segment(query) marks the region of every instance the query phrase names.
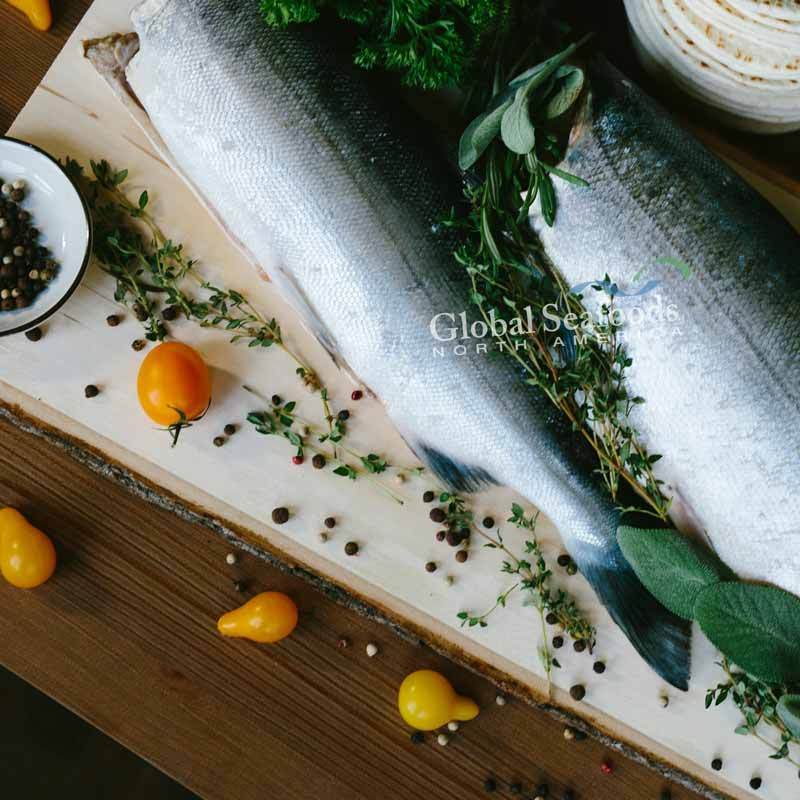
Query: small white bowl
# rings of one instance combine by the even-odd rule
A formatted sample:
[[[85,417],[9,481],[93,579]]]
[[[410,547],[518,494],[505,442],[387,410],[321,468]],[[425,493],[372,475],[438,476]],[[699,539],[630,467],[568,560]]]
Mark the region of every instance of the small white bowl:
[[[58,266],[57,274],[47,287],[26,308],[0,312],[0,336],[20,333],[38,325],[52,315],[67,301],[79,284],[89,263],[92,247],[92,224],[88,208],[80,192],[56,160],[34,145],[8,137],[0,137],[0,181],[7,184],[22,179],[26,185],[26,194],[21,206],[32,214],[32,224],[41,232],[38,244],[47,247]]]

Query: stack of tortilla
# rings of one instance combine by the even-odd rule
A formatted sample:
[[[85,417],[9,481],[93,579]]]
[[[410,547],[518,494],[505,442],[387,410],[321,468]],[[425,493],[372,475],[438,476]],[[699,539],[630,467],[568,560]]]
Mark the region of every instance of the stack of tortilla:
[[[624,0],[638,54],[647,70],[656,77],[669,80],[690,96],[713,109],[717,119],[744,130],[768,133],[781,133],[800,129],[800,0]]]

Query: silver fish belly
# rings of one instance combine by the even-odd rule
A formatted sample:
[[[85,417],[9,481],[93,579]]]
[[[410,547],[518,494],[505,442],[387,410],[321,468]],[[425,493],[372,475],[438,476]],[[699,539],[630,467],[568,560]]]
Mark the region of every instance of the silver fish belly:
[[[597,60],[592,69],[591,94],[563,167],[589,180],[589,189],[578,190],[561,182],[557,187],[559,210],[555,227],[550,229],[535,217],[532,221],[549,258],[573,286],[608,276],[631,295],[650,279],[661,282],[652,293],[615,299],[624,319],[623,339],[633,362],[629,375],[629,388],[647,401],[636,409],[634,421],[650,451],[664,455],[656,470],[676,499],[676,512],[708,539],[726,563],[742,577],[767,581],[800,595],[800,238],[782,217],[742,179],[672,121],[668,114],[608,64]],[[583,293],[588,306],[596,313],[601,295],[590,289]]]
[[[434,315],[464,310],[469,295],[466,278],[451,256],[451,244],[437,230],[437,223],[459,196],[458,181],[370,77],[351,69],[349,55],[318,33],[269,31],[258,17],[257,4],[218,0],[148,0],[133,13],[141,48],[126,75],[179,168],[221,218],[230,232],[270,274],[323,343],[381,398],[391,418],[417,454],[455,488],[466,491],[488,480],[511,486],[537,505],[558,527],[570,552],[610,613],[648,663],[669,682],[685,689],[689,671],[688,627],[658,605],[643,588],[623,558],[614,538],[619,516],[587,467],[569,449],[570,432],[544,398],[535,398],[506,362],[479,354],[434,356],[430,324]]]

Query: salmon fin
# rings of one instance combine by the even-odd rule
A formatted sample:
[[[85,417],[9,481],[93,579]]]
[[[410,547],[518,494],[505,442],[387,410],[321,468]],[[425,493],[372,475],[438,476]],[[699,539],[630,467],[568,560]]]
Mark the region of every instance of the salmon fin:
[[[447,489],[453,492],[473,493],[497,483],[488,472],[482,468],[462,463],[422,443],[411,445],[417,455],[445,485]]]
[[[603,563],[593,561],[579,565],[581,572],[591,585],[615,622],[622,630],[639,654],[657,674],[672,686],[683,691],[688,691],[691,667],[691,622],[680,618],[662,606],[645,588],[625,560],[621,551]]]

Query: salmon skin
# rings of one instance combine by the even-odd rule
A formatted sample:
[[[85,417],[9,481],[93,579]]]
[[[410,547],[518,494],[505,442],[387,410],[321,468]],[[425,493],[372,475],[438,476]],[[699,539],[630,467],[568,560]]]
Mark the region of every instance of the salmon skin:
[[[800,596],[800,237],[765,199],[670,118],[669,114],[604,59],[596,59],[590,70],[591,90],[562,168],[588,179],[591,189],[579,190],[562,182],[557,185],[558,220],[551,230],[537,216],[531,220],[550,261],[575,288],[608,276],[621,292],[615,300],[623,319],[623,344],[632,361],[627,383],[630,391],[646,399],[631,416],[650,452],[664,455],[654,468],[674,502],[674,516],[686,528],[706,538],[728,566],[742,578],[770,582]],[[590,290],[583,292],[585,304],[595,318],[607,295]],[[638,294],[649,282],[652,291]]]
[[[268,29],[258,15],[258,3],[222,0],[147,0],[132,14],[141,47],[124,74],[178,168],[258,266],[264,268],[328,350],[380,398],[392,420],[419,457],[453,489],[466,493],[492,482],[510,486],[540,508],[557,526],[568,550],[610,614],[648,664],[669,683],[684,689],[689,685],[689,627],[658,604],[641,585],[615,542],[619,513],[592,472],[591,460],[579,457],[570,428],[545,398],[535,396],[506,361],[475,352],[435,354],[430,322],[441,313],[458,313],[468,305],[469,280],[452,256],[453,243],[439,231],[439,220],[461,197],[460,186],[446,162],[381,83],[351,65],[350,56],[325,29],[279,31]]]

